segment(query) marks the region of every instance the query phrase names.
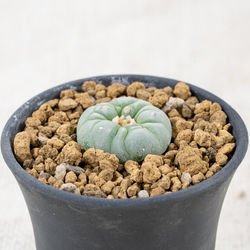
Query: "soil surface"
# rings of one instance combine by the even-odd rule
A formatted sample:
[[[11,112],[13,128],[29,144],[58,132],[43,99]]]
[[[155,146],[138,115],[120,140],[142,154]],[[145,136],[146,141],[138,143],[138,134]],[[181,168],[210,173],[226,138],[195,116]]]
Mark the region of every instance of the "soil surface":
[[[14,140],[14,151],[17,159],[28,173],[40,181],[59,189],[77,194],[111,199],[116,198],[140,198],[165,194],[187,188],[209,178],[221,170],[231,157],[235,146],[234,138],[230,132],[231,126],[227,121],[227,116],[219,104],[206,100],[201,102],[192,94],[188,85],[183,82],[177,83],[173,89],[168,86],[162,89],[152,88],[146,88],[142,82],[134,82],[127,87],[120,83],[114,83],[108,87],[93,81],[87,81],[82,84],[82,92],[77,92],[72,89],[63,90],[58,97],[43,104],[26,119],[24,131],[17,134]],[[154,155],[148,154],[141,163],[130,160],[121,165],[116,155],[92,148],[85,151],[76,141],[76,127],[81,114],[89,107],[99,103],[108,102],[120,96],[129,96],[144,100],[164,111],[171,121],[173,131],[171,144],[163,155]]]

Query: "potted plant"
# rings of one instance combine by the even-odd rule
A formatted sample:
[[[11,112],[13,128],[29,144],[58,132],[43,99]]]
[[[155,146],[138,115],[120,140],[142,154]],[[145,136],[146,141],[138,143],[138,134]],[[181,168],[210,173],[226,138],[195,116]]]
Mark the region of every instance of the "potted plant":
[[[58,97],[60,91],[70,88],[80,90],[83,81],[97,81],[107,86],[114,82],[120,82],[127,85],[135,81],[143,82],[145,86],[163,88],[167,86],[174,86],[178,81],[165,78],[140,75],[107,75],[69,82],[50,89],[34,97],[24,104],[11,116],[2,133],[1,147],[3,156],[8,166],[14,175],[22,191],[30,213],[36,241],[37,250],[74,249],[139,249],[210,250],[214,249],[218,221],[222,205],[227,189],[235,171],[245,155],[248,144],[248,137],[246,127],[237,112],[222,100],[209,92],[189,84],[190,89],[199,100],[207,99],[219,103],[228,116],[228,119],[232,126],[232,132],[236,142],[235,152],[229,162],[215,175],[204,181],[186,189],[171,193],[140,199],[105,199],[78,195],[53,188],[38,181],[30,175],[26,173],[16,159],[13,152],[13,143],[15,135],[23,129],[25,119],[44,102]]]

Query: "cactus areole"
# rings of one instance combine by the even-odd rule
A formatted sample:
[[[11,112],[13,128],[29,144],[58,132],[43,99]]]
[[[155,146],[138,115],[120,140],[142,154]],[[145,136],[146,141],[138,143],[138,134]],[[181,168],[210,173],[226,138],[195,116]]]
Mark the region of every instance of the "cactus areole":
[[[122,163],[128,160],[133,160],[138,162],[143,160],[147,154],[155,154],[159,155],[165,152],[171,140],[172,132],[171,124],[166,114],[161,110],[152,105],[148,102],[129,97],[120,97],[110,102],[98,104],[87,109],[81,116],[77,126],[77,142],[86,150],[90,148],[101,149],[105,151],[116,155]]]

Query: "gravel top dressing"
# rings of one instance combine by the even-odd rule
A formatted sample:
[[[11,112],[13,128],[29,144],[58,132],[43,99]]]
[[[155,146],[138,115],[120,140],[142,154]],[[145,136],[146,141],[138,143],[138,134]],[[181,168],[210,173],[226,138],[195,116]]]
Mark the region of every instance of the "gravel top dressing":
[[[154,87],[146,88],[142,82],[134,82],[127,87],[119,82],[106,87],[93,81],[85,81],[82,86],[83,93],[70,89],[62,90],[58,97],[43,104],[26,119],[24,130],[16,135],[14,141],[14,152],[17,159],[27,172],[40,181],[59,189],[77,194],[112,199],[140,198],[165,194],[187,188],[213,176],[230,160],[235,147],[235,140],[231,133],[231,125],[227,121],[227,116],[219,104],[206,100],[201,102],[192,94],[188,85],[182,82],[177,83],[173,89],[168,86],[162,89],[158,89]]]

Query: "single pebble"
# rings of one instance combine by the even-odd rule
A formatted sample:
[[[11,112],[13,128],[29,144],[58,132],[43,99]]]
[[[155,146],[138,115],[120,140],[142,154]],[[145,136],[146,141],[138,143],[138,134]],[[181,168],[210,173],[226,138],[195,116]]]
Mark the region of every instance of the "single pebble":
[[[45,145],[47,143],[48,139],[48,138],[43,136],[39,136],[38,139],[41,145]]]
[[[65,163],[66,170],[68,171],[72,171],[76,174],[80,174],[85,172],[83,168],[77,166],[73,166],[69,164],[67,164]]]
[[[96,100],[91,94],[90,97],[92,100],[93,101],[95,102]]]
[[[71,98],[64,98],[66,99],[61,99],[58,104],[59,109],[62,111],[66,111],[77,107],[78,103],[74,100]]]
[[[192,179],[191,175],[188,173],[183,173],[181,177],[181,182],[184,183],[191,183]]]
[[[55,176],[55,177],[58,181],[59,180],[65,179],[64,178],[66,174],[66,164],[64,163],[61,164],[56,167]]]
[[[43,171],[41,171],[39,175],[39,179],[45,178],[47,181],[49,179],[51,175],[50,174]]]
[[[164,106],[162,109],[164,112],[168,112],[172,110],[173,109],[179,108],[182,107],[183,103],[184,105],[184,100],[180,98],[176,97],[170,97],[168,101]]]
[[[60,190],[62,190],[70,192],[75,193],[75,192],[77,189],[75,185],[71,183],[65,183],[67,184],[62,184],[60,188]]]
[[[72,171],[68,172],[65,176],[65,183],[75,183],[77,179],[77,178],[76,174]]]
[[[23,163],[24,161],[28,159],[32,159],[32,157],[30,149],[30,142],[31,142],[29,134],[25,131],[17,133],[17,134],[14,139],[14,151],[16,156],[19,161]]]
[[[140,198],[144,198],[149,197],[149,193],[145,190],[140,190],[138,193],[138,197]]]

